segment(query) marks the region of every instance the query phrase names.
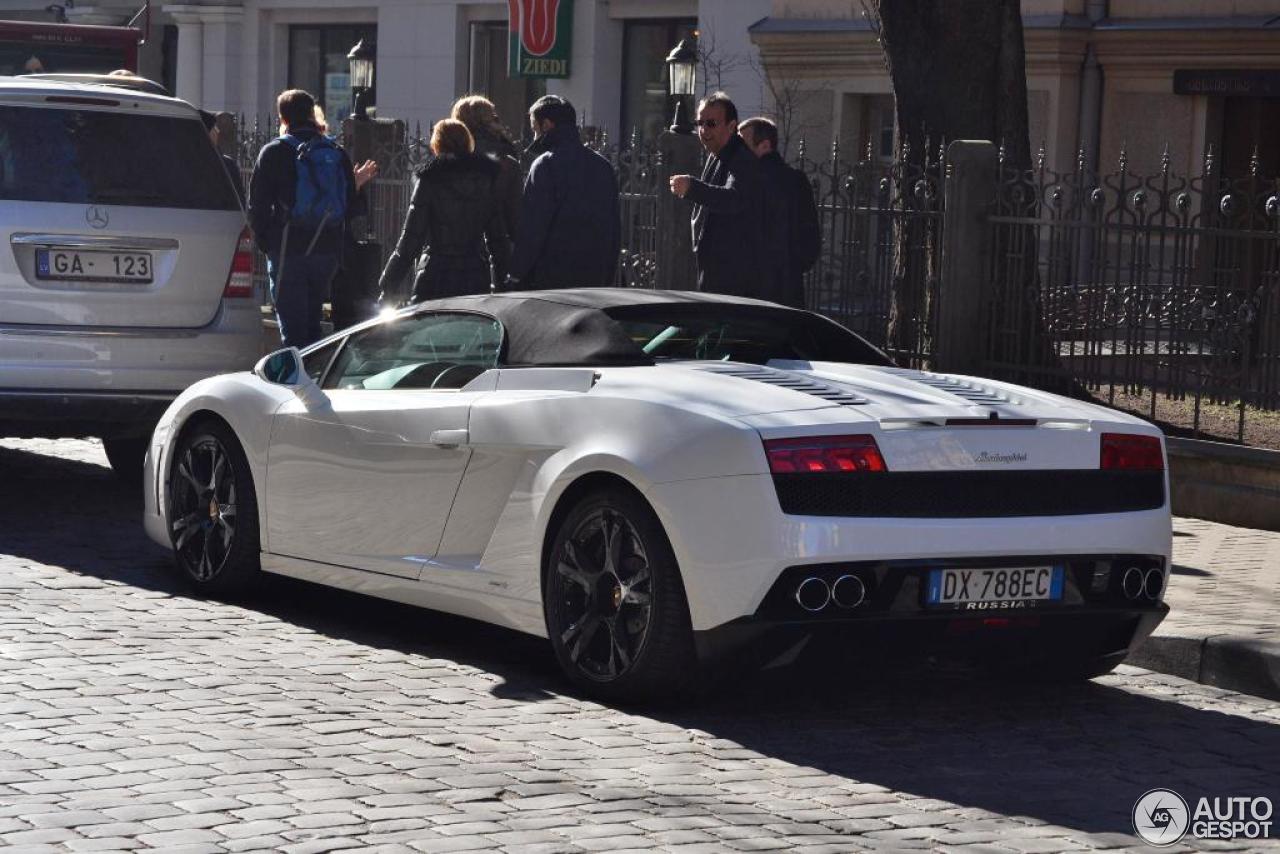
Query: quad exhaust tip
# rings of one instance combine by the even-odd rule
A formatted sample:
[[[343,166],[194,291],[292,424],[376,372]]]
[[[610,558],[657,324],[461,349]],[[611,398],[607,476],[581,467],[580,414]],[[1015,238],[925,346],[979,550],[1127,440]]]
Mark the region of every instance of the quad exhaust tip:
[[[866,593],[865,586],[861,580],[855,576],[849,575],[841,575],[831,587],[831,599],[839,607],[845,609],[854,609],[864,601]]]
[[[866,597],[866,587],[859,577],[847,574],[839,576],[832,584],[817,576],[807,577],[798,584],[794,593],[794,599],[800,607],[811,613],[818,613],[833,604],[839,608],[849,610],[856,608],[863,603]]]
[[[795,591],[794,597],[797,603],[805,610],[814,613],[821,611],[831,602],[832,592],[830,587],[825,580],[815,576],[811,576],[800,582]]]
[[[1136,566],[1131,566],[1125,570],[1122,580],[1122,590],[1126,598],[1132,600],[1145,599],[1151,601],[1157,601],[1162,593],[1164,581],[1164,574],[1160,568],[1154,567],[1144,570]]]
[[[1126,598],[1130,600],[1135,600],[1143,595],[1145,586],[1145,579],[1143,571],[1134,565],[1125,570],[1122,580],[1122,590]]]
[[[1163,588],[1164,577],[1160,569],[1156,568],[1151,568],[1146,573],[1144,577],[1143,592],[1147,599],[1154,601],[1158,600]]]

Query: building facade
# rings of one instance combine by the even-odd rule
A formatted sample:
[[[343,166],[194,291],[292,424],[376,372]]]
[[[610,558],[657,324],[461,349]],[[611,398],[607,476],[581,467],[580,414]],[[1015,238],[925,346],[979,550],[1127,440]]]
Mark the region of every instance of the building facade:
[[[565,95],[578,107],[582,124],[604,130],[612,137],[651,136],[670,119],[664,58],[679,39],[698,33],[703,44],[714,48],[714,64],[701,83],[729,89],[747,114],[759,111],[765,99],[758,53],[749,36],[749,27],[772,12],[771,0],[573,0],[569,77],[546,79],[511,78],[507,73],[508,3],[479,0],[234,0],[167,3],[153,0],[153,36],[140,55],[140,72],[167,83],[178,96],[204,107],[261,116],[272,111],[276,93],[288,87],[304,87],[318,96],[331,120],[350,111],[350,83],[347,53],[359,38],[376,45],[376,115],[425,126],[446,114],[454,98],[469,92],[483,92],[496,101],[505,120],[519,134],[530,102],[545,92]],[[134,15],[143,0],[79,0],[65,11],[69,19],[83,23],[122,24]],[[50,19],[47,0],[0,0],[0,18]]]
[[[1049,163],[1063,170],[1071,166],[1082,148],[1091,161],[1113,169],[1123,146],[1132,170],[1158,172],[1166,143],[1175,172],[1198,173],[1203,152],[1213,147],[1219,167],[1236,174],[1248,170],[1256,143],[1263,173],[1280,175],[1280,0],[1022,0],[1026,53],[1032,150],[1044,146]],[[793,111],[793,133],[823,146],[837,137],[845,147],[887,159],[893,152],[893,107],[889,77],[871,23],[859,13],[860,6],[839,0],[774,0],[768,19],[752,26],[751,35],[771,76],[770,93],[784,97],[770,104],[775,112]]]

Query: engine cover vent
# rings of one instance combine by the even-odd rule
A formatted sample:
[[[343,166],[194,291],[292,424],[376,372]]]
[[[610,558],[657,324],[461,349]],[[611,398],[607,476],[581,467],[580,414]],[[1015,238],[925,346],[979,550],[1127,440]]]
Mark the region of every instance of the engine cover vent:
[[[867,399],[852,392],[824,382],[781,370],[764,366],[735,364],[714,363],[696,365],[697,369],[764,383],[789,389],[821,398],[835,404],[849,406],[870,403]]]
[[[903,368],[880,368],[881,371],[932,387],[960,397],[972,403],[990,405],[1014,402],[1007,395],[990,388],[944,375]]]

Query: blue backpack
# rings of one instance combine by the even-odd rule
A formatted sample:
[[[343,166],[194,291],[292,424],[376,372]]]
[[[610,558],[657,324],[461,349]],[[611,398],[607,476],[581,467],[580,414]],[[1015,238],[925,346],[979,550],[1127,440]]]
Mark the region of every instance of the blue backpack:
[[[290,215],[290,221],[311,230],[338,227],[344,222],[347,208],[347,180],[344,164],[344,155],[335,142],[323,133],[305,141],[291,134],[281,137],[297,151],[295,199]]]

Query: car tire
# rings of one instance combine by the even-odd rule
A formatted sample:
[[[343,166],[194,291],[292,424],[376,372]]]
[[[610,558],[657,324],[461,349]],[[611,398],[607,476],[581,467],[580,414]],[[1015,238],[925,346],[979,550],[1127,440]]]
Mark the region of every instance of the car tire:
[[[128,438],[103,438],[103,445],[106,456],[116,476],[126,484],[137,485],[141,483],[143,474],[142,468],[148,441],[146,437],[130,437]]]
[[[203,594],[223,596],[245,592],[257,578],[260,567],[258,512],[252,474],[244,451],[230,428],[220,421],[206,420],[189,428],[177,443],[170,468],[167,493],[168,511],[166,515],[176,565],[183,579]]]
[[[602,699],[629,702],[666,700],[687,696],[698,668],[687,599],[677,563],[668,539],[656,515],[641,497],[623,488],[609,488],[590,493],[573,506],[556,529],[544,573],[543,600],[547,630],[559,664],[567,676],[585,691]]]

